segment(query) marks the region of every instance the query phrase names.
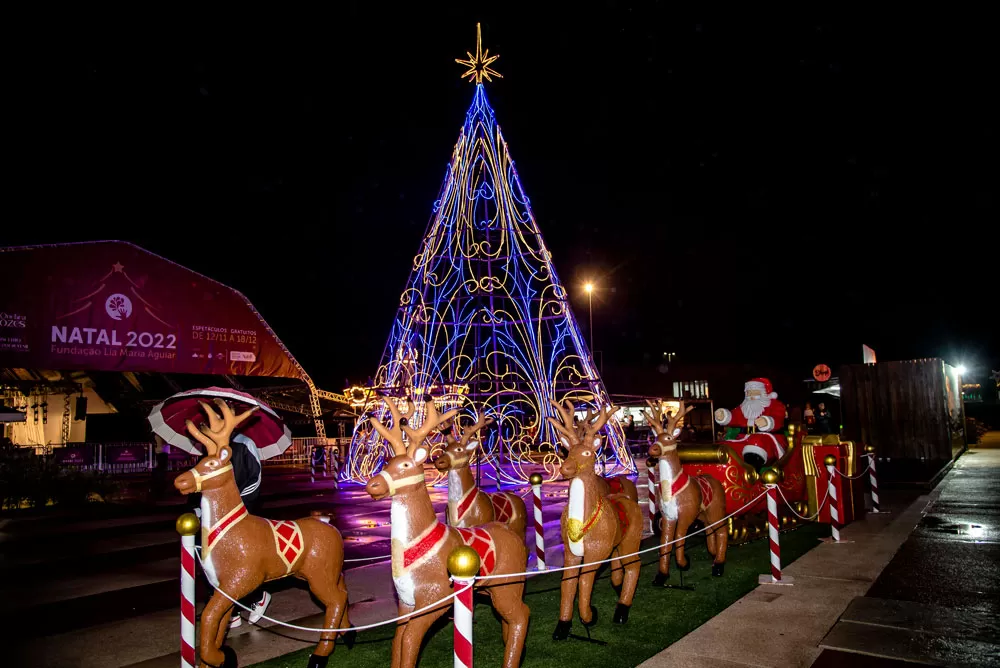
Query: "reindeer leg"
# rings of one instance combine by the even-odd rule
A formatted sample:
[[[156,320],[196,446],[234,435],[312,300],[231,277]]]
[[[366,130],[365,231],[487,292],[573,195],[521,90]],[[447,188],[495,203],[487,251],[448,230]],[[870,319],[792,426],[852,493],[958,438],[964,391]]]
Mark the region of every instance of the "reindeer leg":
[[[523,600],[524,580],[500,584],[490,587],[489,591],[493,607],[501,617],[503,623],[505,651],[503,668],[517,668],[520,664],[520,660],[526,638],[530,610]]]
[[[201,620],[199,653],[203,668],[217,668],[225,664],[225,654],[220,650],[225,638],[225,634],[228,629],[228,616],[233,604],[220,593],[216,591],[203,611]]]
[[[598,620],[597,610],[591,604],[591,597],[594,583],[599,566],[595,565],[584,565],[580,572],[578,603],[578,608],[581,621],[587,628],[594,626]]]
[[[333,585],[322,590],[310,583],[311,592],[325,605],[324,628],[331,629],[336,629],[341,626],[341,622],[347,607],[347,596],[334,583],[323,583]],[[324,668],[330,655],[334,652],[337,633],[323,633],[319,642],[313,654],[310,658],[309,668]]]
[[[664,586],[669,578],[670,559],[676,528],[676,520],[670,520],[665,517],[661,517],[661,545],[665,546],[660,548],[659,553],[660,558],[659,562],[658,571],[653,581],[653,586]]]
[[[714,558],[717,553],[717,543],[715,530],[717,527],[706,529],[705,533],[706,541],[706,546],[710,555]],[[707,527],[710,523],[707,516],[702,516],[701,518]]]
[[[690,564],[686,558],[685,551],[686,534],[694,518],[686,514],[682,514],[677,521],[675,539],[677,542],[675,548],[675,558],[679,571],[686,571],[690,568]]]
[[[618,602],[613,619],[614,623],[623,624],[628,621],[629,613],[637,586],[641,567],[641,560],[637,555],[629,558],[624,562],[624,578]],[[641,533],[639,529],[632,529],[634,533],[630,540],[619,545],[619,551],[630,555],[638,551],[641,540]]]
[[[579,572],[579,568],[569,568],[563,572],[561,583],[560,611],[559,620],[553,635],[553,640],[565,640],[568,636],[572,624],[573,610],[573,605],[576,594]],[[566,567],[577,566],[582,562],[582,558],[573,555],[569,548],[568,543],[564,543],[564,563]]]
[[[725,522],[720,521],[724,514],[724,508],[715,513],[719,516],[714,520],[718,523],[711,530],[715,536],[716,544],[716,552],[714,555],[712,574],[717,577],[722,576],[724,572],[726,558],[728,546],[728,528]]]
[[[443,606],[409,619],[406,623],[401,644],[401,651],[399,668],[415,668],[421,645],[427,631],[433,623],[451,608],[447,604]]]
[[[338,580],[338,589],[343,593],[345,600],[344,612],[338,628],[349,628],[352,626],[349,614],[349,600],[345,577],[342,570]],[[342,634],[344,642],[348,649],[352,649],[355,643],[357,632],[352,630]]]
[[[620,596],[621,593],[622,584],[624,577],[624,571],[620,557],[621,554],[620,545],[614,548],[612,552],[613,559],[611,563],[611,582],[613,587]]]
[[[397,624],[396,630],[394,636],[392,646],[391,668],[399,668],[402,664],[402,647],[407,623],[404,621]],[[400,616],[415,609],[409,608],[403,609],[401,605],[398,611]]]

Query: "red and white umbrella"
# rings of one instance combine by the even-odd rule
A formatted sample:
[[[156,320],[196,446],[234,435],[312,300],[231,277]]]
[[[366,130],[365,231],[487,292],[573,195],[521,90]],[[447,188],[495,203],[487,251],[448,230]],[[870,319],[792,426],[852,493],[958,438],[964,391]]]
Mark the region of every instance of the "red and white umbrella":
[[[190,419],[197,427],[208,421],[199,403],[204,402],[212,406],[215,399],[224,399],[237,414],[254,407],[259,409],[239,427],[233,439],[254,445],[258,451],[261,461],[281,454],[292,444],[291,431],[274,410],[253,396],[230,388],[210,387],[182,392],[170,397],[154,407],[148,418],[152,430],[168,443],[194,455],[200,456],[204,454],[199,446],[189,436],[185,422]]]

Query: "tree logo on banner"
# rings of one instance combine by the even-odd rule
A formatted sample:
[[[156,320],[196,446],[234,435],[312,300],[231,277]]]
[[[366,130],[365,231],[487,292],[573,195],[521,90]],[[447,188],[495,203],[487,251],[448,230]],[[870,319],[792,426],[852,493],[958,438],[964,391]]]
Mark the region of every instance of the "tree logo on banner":
[[[105,303],[105,308],[107,313],[112,319],[120,321],[128,318],[132,313],[132,302],[126,295],[119,293],[114,293],[108,297]]]

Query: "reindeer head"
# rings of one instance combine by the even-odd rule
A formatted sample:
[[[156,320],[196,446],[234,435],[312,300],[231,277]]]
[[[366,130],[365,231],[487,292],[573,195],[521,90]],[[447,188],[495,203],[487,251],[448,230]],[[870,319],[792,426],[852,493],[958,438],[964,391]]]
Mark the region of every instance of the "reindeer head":
[[[454,420],[450,428],[445,431],[446,445],[442,454],[434,460],[435,467],[440,471],[455,470],[469,466],[472,457],[481,444],[477,436],[481,429],[493,422],[493,418],[482,415],[473,426],[467,429],[461,429],[458,417]]]
[[[444,422],[448,421],[458,413],[457,409],[450,411],[443,416],[439,414],[431,396],[424,395],[426,410],[424,421],[420,428],[414,431],[407,423],[414,411],[411,403],[405,415],[401,415],[399,410],[391,399],[383,399],[392,417],[393,423],[390,429],[373,417],[371,422],[380,435],[387,440],[393,449],[394,455],[386,464],[381,472],[366,483],[366,491],[376,500],[389,496],[406,487],[424,483],[423,465],[429,454],[429,446],[424,443],[425,439]],[[404,439],[404,431],[409,441],[408,447]]]
[[[611,405],[602,410],[593,411],[588,409],[588,416],[577,425],[574,424],[575,406],[567,398],[562,405],[552,402],[561,420],[551,417],[547,418],[559,435],[560,442],[565,452],[560,469],[561,474],[566,478],[589,475],[596,475],[595,466],[597,452],[601,449],[602,437],[597,433],[617,410]]]
[[[661,457],[664,453],[676,450],[676,445],[680,432],[678,425],[685,416],[693,410],[694,406],[685,407],[684,401],[680,402],[679,408],[673,415],[668,417],[666,428],[662,424],[663,413],[661,406],[656,402],[648,401],[649,410],[645,411],[647,421],[656,437],[653,443],[649,448],[648,454],[653,457]]]
[[[177,477],[174,482],[176,489],[184,495],[215,489],[221,486],[233,477],[231,459],[232,451],[229,445],[232,432],[256,411],[257,406],[237,416],[223,399],[216,398],[215,403],[221,412],[221,416],[205,402],[198,401],[207,417],[209,423],[196,427],[190,419],[186,421],[188,432],[205,447],[206,455],[193,468]]]

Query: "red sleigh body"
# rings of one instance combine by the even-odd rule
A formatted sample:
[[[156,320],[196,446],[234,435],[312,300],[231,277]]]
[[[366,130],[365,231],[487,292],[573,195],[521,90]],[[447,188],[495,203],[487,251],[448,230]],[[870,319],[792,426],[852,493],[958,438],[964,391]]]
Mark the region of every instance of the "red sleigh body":
[[[791,448],[775,466],[782,471],[781,493],[799,515],[810,517],[817,513],[816,521],[830,523],[829,504],[819,505],[827,495],[828,475],[823,459],[831,454],[837,457],[839,471],[856,477],[864,468],[864,459],[859,457],[860,447],[851,442],[841,442],[836,435],[810,436],[792,426],[788,440]],[[736,451],[724,444],[714,444],[710,446],[681,447],[679,451],[684,471],[691,476],[705,475],[717,478],[726,492],[726,514],[736,514],[729,524],[730,539],[738,543],[764,536],[765,527],[766,499],[762,496],[765,488],[756,470],[745,463]],[[838,511],[844,525],[864,514],[863,491],[867,482],[863,476],[855,481],[838,476]],[[782,528],[789,528],[801,522],[785,503],[778,501]]]

